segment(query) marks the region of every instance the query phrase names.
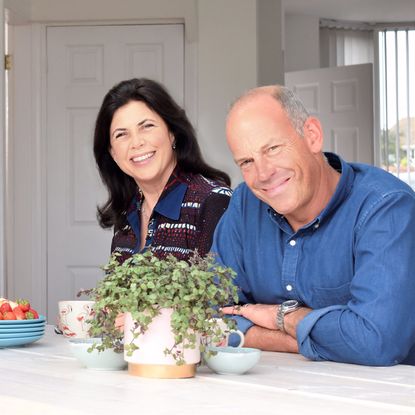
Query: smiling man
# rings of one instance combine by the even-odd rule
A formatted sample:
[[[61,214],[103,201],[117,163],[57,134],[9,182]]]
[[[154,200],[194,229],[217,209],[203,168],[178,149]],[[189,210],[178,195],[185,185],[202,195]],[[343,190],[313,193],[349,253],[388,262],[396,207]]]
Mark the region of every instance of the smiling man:
[[[228,209],[216,229],[212,251],[218,255],[218,261],[236,271],[242,307],[225,307],[223,312],[235,315],[240,329],[245,332],[245,346],[256,347],[264,350],[298,352],[313,360],[328,360],[369,365],[415,364],[415,319],[411,318],[415,293],[415,195],[411,188],[387,172],[371,166],[346,162],[333,153],[323,153],[323,133],[319,119],[309,116],[301,103],[288,88],[277,86],[255,88],[238,99],[229,112],[226,131],[229,146],[245,180],[235,191]]]

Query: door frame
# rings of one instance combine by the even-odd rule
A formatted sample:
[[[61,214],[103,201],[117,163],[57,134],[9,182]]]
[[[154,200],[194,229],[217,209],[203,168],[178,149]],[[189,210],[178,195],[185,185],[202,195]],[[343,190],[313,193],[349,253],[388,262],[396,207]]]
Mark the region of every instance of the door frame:
[[[107,21],[30,23],[26,26],[30,29],[30,41],[25,44],[16,44],[14,49],[27,57],[27,63],[31,69],[31,79],[24,78],[23,82],[29,86],[31,115],[26,121],[31,132],[32,148],[31,166],[22,166],[30,172],[27,197],[29,204],[25,206],[15,203],[14,194],[10,195],[12,212],[15,212],[15,217],[25,214],[29,216],[28,222],[31,226],[28,245],[31,251],[23,255],[18,251],[15,242],[7,251],[6,273],[7,295],[12,298],[20,296],[19,287],[26,282],[31,284],[28,296],[33,304],[44,313],[47,307],[47,181],[46,156],[47,98],[47,69],[46,36],[48,27],[61,26],[96,26],[158,24],[186,24],[183,19],[152,19],[148,23],[142,20],[134,21]],[[188,37],[184,29],[184,107],[189,118],[196,129],[198,117],[197,108],[197,43]],[[16,274],[13,265],[17,259],[30,261],[30,275],[21,276]],[[18,166],[18,155],[10,161],[9,167],[11,171]],[[17,93],[22,98],[25,91],[21,90]],[[15,76],[16,83],[23,81]],[[19,113],[19,108],[15,108],[15,113]]]
[[[7,199],[5,195],[7,187],[6,182],[7,173],[6,168],[5,140],[6,136],[6,94],[5,71],[4,65],[2,63],[0,71],[0,95],[1,99],[0,106],[0,137],[2,137],[0,148],[0,227],[3,231],[0,234],[0,296],[6,296],[7,288],[7,271],[6,266],[7,262],[6,245],[6,241],[5,220],[7,212]],[[5,57],[5,38],[6,12],[4,6],[4,0],[0,0],[0,25],[1,29],[0,38],[0,56]]]

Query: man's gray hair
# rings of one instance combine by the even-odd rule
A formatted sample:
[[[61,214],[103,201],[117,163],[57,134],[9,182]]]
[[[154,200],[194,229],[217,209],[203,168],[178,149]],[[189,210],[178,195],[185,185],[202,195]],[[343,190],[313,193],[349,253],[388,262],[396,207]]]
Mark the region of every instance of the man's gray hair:
[[[241,96],[231,105],[231,109],[240,102],[260,94],[267,94],[273,97],[281,106],[286,113],[297,133],[303,138],[303,127],[305,122],[310,115],[301,100],[294,94],[292,90],[284,86],[278,85],[268,86],[258,87],[250,90]]]
[[[287,114],[293,125],[297,133],[303,138],[303,128],[305,122],[309,116],[308,112],[301,100],[294,94],[292,90],[286,87],[282,86],[277,86],[274,91],[271,95],[279,102]]]

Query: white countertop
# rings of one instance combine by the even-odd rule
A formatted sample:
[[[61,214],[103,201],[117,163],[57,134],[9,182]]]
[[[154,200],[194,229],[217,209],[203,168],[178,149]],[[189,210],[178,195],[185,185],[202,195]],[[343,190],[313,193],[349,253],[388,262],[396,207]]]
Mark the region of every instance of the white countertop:
[[[311,362],[299,355],[292,354],[263,352],[260,363],[245,375],[217,375],[205,367],[199,367],[195,378],[175,380],[141,378],[129,375],[127,371],[96,371],[83,368],[72,356],[66,339],[53,333],[52,326],[48,326],[46,336],[35,343],[22,347],[0,349],[0,413],[6,415],[35,415],[122,414],[192,414],[197,415],[240,414],[281,414],[288,410],[295,410],[305,414],[366,414],[415,414],[415,367],[403,365],[391,367],[368,367],[328,362]]]

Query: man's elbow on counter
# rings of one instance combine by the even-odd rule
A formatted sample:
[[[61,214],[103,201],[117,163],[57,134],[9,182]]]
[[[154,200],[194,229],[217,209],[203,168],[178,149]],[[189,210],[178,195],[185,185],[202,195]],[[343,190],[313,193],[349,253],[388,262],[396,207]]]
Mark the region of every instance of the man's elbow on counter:
[[[380,347],[372,347],[368,344],[353,352],[344,350],[342,354],[341,350],[336,352],[329,357],[318,354],[317,353],[312,356],[304,354],[304,356],[312,360],[318,360],[316,361],[327,360],[336,361],[341,363],[345,363],[369,366],[393,366],[401,363],[405,364],[409,357],[402,350],[402,349],[395,346],[391,347],[391,345],[383,345]]]
[[[411,354],[407,347],[392,336],[388,336],[387,338],[379,339],[379,341],[375,343],[368,341],[363,349],[359,354],[358,359],[364,364],[370,366],[393,366],[402,363],[408,357],[408,353]],[[376,347],[372,345],[377,344]]]

